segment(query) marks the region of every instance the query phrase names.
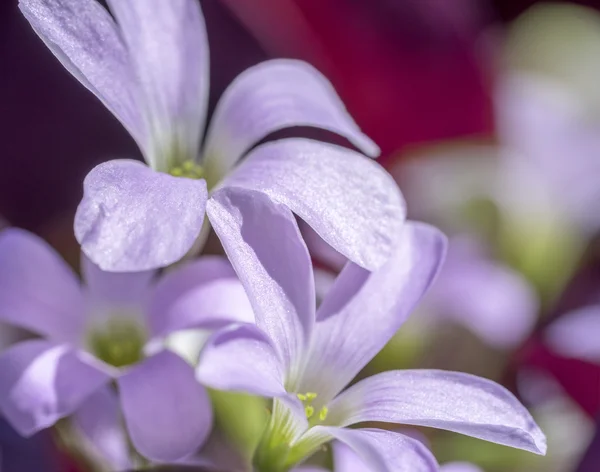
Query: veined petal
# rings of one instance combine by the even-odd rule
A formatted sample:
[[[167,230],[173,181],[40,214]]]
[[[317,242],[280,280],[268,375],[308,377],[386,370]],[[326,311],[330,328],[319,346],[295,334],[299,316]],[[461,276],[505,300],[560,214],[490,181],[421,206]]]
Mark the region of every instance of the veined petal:
[[[200,138],[203,131],[208,97],[209,75],[209,52],[204,19],[197,0],[109,0],[108,3],[118,22],[131,56],[132,64],[138,76],[143,97],[140,104],[145,110],[149,128],[148,144],[152,151],[148,157],[151,164],[156,169],[165,171],[168,164],[158,159],[177,158],[173,153],[180,153],[188,159],[194,159],[199,152]]]
[[[83,252],[81,255],[81,265],[82,275],[86,285],[88,297],[93,305],[99,307],[136,307],[138,310],[142,308],[149,294],[156,271],[152,270],[137,272],[120,273],[118,272],[108,272],[103,270],[89,259]]]
[[[226,258],[217,256],[206,256],[194,261],[185,263],[164,275],[157,283],[148,307],[149,324],[153,336],[164,336],[174,331],[190,328],[218,329],[231,322],[254,322],[254,316],[252,308],[243,287]]]
[[[514,396],[503,387],[489,380],[463,373],[434,370],[408,370],[384,372],[362,380],[341,394],[330,404],[328,421],[343,426],[369,421],[375,421],[426,426],[444,429],[544,455],[546,451],[546,438],[529,413]]]
[[[222,177],[250,147],[275,131],[294,126],[311,126],[331,131],[345,137],[368,156],[377,157],[380,151],[377,145],[361,131],[348,112],[329,81],[318,71],[306,62],[288,59],[276,59],[263,62],[246,70],[235,79],[224,93],[217,106],[208,132],[204,155],[206,167],[215,172],[215,176]]]
[[[350,429],[318,426],[340,442],[334,444],[334,472],[438,472],[438,463],[431,453],[421,442],[399,433],[377,429]]]
[[[138,85],[128,52],[114,21],[106,10],[95,0],[19,0],[19,7],[35,31],[68,71],[101,100],[104,104],[122,123],[139,144],[143,145],[145,138],[144,124],[139,114]]]
[[[73,271],[45,241],[29,232],[14,228],[10,228],[0,231],[0,320],[29,330],[60,342],[77,342],[85,323],[84,301],[80,285]]]
[[[255,326],[250,324],[244,324],[227,327],[213,334],[205,346],[201,354],[199,364],[196,370],[196,378],[202,383],[215,389],[233,391],[241,391],[268,397],[275,397],[284,395],[286,391],[284,387],[285,375],[284,367],[274,347],[271,343],[267,335]]]
[[[208,395],[202,386],[195,381],[192,367],[174,353],[165,350],[147,359],[127,372],[117,380],[119,389],[123,414],[128,431],[133,444],[140,453],[146,457],[159,462],[172,462],[189,455],[197,450],[207,437],[212,425],[212,412]]]
[[[319,392],[318,404],[325,404],[347,385],[354,377],[385,345],[400,327],[433,281],[444,258],[446,243],[445,236],[436,228],[423,224],[410,222],[406,224],[397,240],[397,247],[389,261],[380,269],[372,273],[354,264],[348,264],[339,276],[334,285],[319,308],[311,347],[301,384],[301,391]]]
[[[110,381],[110,376],[87,362],[77,353],[64,345],[58,345],[42,340],[31,340],[17,344],[0,354],[0,411],[21,435],[26,436],[53,425],[57,420],[74,412],[89,395]]]
[[[100,463],[108,463],[112,470],[126,470],[132,466],[129,456],[129,447],[122,422],[119,403],[117,395],[110,387],[106,386],[97,390],[96,392],[89,396],[73,415],[73,421],[84,441],[84,447],[89,449],[97,455]]]
[[[440,472],[484,472],[480,468],[472,464],[464,462],[454,462],[452,463],[447,463],[441,466],[440,467]]]
[[[207,211],[210,220],[247,293],[254,310],[257,326],[269,336],[284,364],[286,372],[294,370],[308,343],[314,322],[315,302],[314,280],[310,258],[294,217],[287,207],[273,202],[265,194],[236,188],[226,188],[215,193],[208,202]]]
[[[207,196],[206,183],[202,180],[180,178],[157,172],[139,162],[127,160],[112,160],[96,166],[85,178],[83,199],[78,207],[75,219],[75,234],[85,254],[103,270],[119,272],[142,271],[165,266],[175,262],[184,256],[194,243],[202,227]]]
[[[358,153],[339,146],[299,138],[281,140],[264,144],[253,150],[222,184],[262,192],[275,202],[284,204],[304,220],[329,244],[349,259],[368,269],[376,269],[385,263],[390,256],[404,222],[405,214],[404,200],[397,186],[391,177],[382,167]]]
[[[561,317],[549,325],[545,332],[545,340],[552,350],[562,356],[584,360],[593,363],[600,363],[600,306],[596,305],[582,308],[567,314]]]

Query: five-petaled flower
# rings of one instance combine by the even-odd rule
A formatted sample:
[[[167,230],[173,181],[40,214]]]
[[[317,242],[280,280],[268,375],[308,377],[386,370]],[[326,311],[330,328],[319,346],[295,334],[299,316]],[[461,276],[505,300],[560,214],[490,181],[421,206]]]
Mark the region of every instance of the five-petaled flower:
[[[30,435],[53,424],[61,418],[74,414],[82,432],[98,447],[112,448],[107,457],[118,457],[113,448],[119,443],[123,446],[122,461],[128,462],[127,442],[101,437],[103,428],[118,432],[120,422],[124,420],[131,442],[141,454],[156,461],[174,461],[192,453],[201,445],[211,428],[212,411],[206,391],[195,379],[193,367],[168,349],[156,349],[151,355],[146,348],[150,342],[157,344],[172,332],[194,327],[217,329],[233,321],[253,321],[252,310],[244,291],[228,261],[224,257],[208,256],[182,265],[160,277],[153,271],[125,274],[104,272],[84,257],[82,265],[85,284],[80,284],[73,272],[47,244],[36,236],[18,229],[4,229],[0,235],[0,320],[32,331],[43,338],[20,342],[0,354],[0,411],[21,435]]]
[[[341,135],[369,156],[378,156],[379,148],[359,130],[329,82],[313,66],[294,60],[271,60],[252,67],[236,78],[220,99],[199,153],[206,113],[208,89],[208,44],[202,14],[197,0],[111,0],[107,2],[114,17],[95,0],[20,0],[20,8],[32,26],[65,67],[103,102],[122,123],[140,147],[148,166],[132,160],[113,160],[96,166],[84,180],[84,196],[76,214],[75,233],[84,253],[105,271],[139,271],[170,265],[201,244],[208,226],[204,220],[208,191],[216,186],[244,188],[264,192],[274,204],[283,202],[345,256],[370,270],[380,266],[389,256],[394,235],[404,223],[405,204],[392,178],[375,163],[352,150],[304,139],[286,139],[268,143],[253,150],[240,165],[236,165],[242,154],[268,135],[283,128],[298,126],[318,127]]]
[[[431,370],[388,371],[365,379],[342,391],[398,329],[434,279],[445,253],[446,239],[437,229],[421,224],[407,223],[399,236],[393,255],[380,269],[370,272],[353,263],[348,263],[316,312],[314,282],[309,255],[293,215],[284,205],[274,206],[259,192],[218,190],[208,205],[208,212],[219,223],[214,226],[253,306],[256,324],[233,325],[214,334],[205,346],[196,376],[202,383],[221,390],[242,390],[274,399],[271,420],[255,456],[255,463],[260,470],[288,470],[332,439],[341,441],[354,450],[368,466],[377,471],[437,471],[437,462],[421,443],[398,433],[375,429],[347,429],[352,425],[365,422],[384,422],[436,427],[543,454],[546,449],[545,437],[525,408],[506,389],[486,379],[455,372]],[[261,229],[272,225],[280,229],[277,234],[266,233]]]

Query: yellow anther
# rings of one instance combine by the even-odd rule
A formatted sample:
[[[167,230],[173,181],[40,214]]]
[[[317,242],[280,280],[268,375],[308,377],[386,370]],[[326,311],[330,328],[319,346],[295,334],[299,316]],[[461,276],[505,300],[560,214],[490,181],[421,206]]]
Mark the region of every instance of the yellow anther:
[[[170,174],[178,177],[183,175],[183,170],[179,167],[175,167],[171,169]]]
[[[308,406],[305,406],[305,412],[307,419],[311,418],[313,416],[314,412],[314,407],[310,405],[306,405]]]
[[[307,396],[303,394],[298,393],[297,396],[298,399],[303,402],[307,400]]]
[[[312,401],[313,400],[317,397],[317,393],[311,392],[307,392],[306,394],[306,398],[308,401]]]
[[[173,176],[180,177],[184,177],[194,179],[199,179],[203,177],[204,173],[203,168],[192,160],[187,160],[178,165],[171,167],[168,173]]]
[[[194,168],[196,167],[193,161],[189,160],[188,160],[184,162],[183,161],[182,167],[184,171],[189,172],[196,169]]]
[[[319,419],[320,421],[324,421],[326,418],[328,414],[328,408],[325,406],[321,408],[321,409],[319,412]]]

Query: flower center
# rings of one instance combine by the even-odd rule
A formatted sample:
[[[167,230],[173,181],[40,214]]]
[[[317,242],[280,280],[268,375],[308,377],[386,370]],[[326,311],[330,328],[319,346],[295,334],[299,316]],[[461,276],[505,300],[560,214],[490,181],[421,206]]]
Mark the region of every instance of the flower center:
[[[313,418],[313,421],[317,419],[313,417],[315,412],[314,405],[313,407],[312,402],[318,397],[317,393],[312,392],[308,392],[304,394],[297,393],[297,398],[303,403],[307,420]],[[318,411],[318,420],[323,422],[326,418],[328,413],[328,409],[325,405]]]
[[[143,350],[147,337],[139,322],[132,317],[120,316],[113,316],[100,326],[96,326],[90,332],[88,338],[88,345],[90,350],[97,358],[114,367],[122,367],[137,363],[143,358]]]
[[[203,167],[191,160],[184,160],[181,164],[175,165],[171,167],[168,173],[173,176],[180,177],[184,177],[192,179],[199,179],[203,178],[205,173]]]

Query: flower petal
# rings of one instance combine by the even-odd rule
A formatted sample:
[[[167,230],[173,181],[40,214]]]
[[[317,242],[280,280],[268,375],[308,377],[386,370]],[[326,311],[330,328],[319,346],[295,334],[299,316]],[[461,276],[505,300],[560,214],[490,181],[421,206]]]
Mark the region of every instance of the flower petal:
[[[445,236],[436,228],[423,224],[410,222],[406,224],[397,242],[397,248],[389,261],[378,271],[371,273],[352,263],[343,270],[318,310],[312,346],[308,359],[300,391],[310,391],[319,392],[318,403],[324,405],[348,384],[354,377],[384,346],[400,327],[433,281],[444,258],[446,243]]]
[[[380,151],[376,144],[362,132],[347,111],[330,83],[322,74],[309,64],[301,61],[288,59],[276,59],[263,62],[246,70],[235,79],[221,97],[214,114],[208,134],[204,155],[207,168],[215,171],[215,176],[222,177],[250,147],[275,131],[294,126],[311,126],[331,131],[345,137],[353,144],[368,155],[374,157],[378,156]]]
[[[148,309],[149,322],[151,331],[154,336],[164,336],[174,331],[190,328],[218,329],[231,322],[254,322],[254,317],[252,309],[243,287],[226,258],[217,256],[208,256],[179,266],[162,277],[156,285]]]
[[[68,71],[104,103],[104,104],[122,123],[138,143],[143,144],[145,140],[145,134],[137,100],[138,84],[130,61],[130,57],[115,23],[108,12],[95,0],[19,0],[19,7],[35,31]]]
[[[240,189],[228,188],[219,191],[212,196],[207,206],[208,216],[247,293],[254,310],[257,326],[268,335],[284,363],[286,372],[294,371],[310,337],[314,321],[315,301],[314,279],[309,255],[293,215],[285,206],[274,203],[264,194]]]
[[[119,272],[142,271],[166,266],[182,258],[193,245],[201,230],[207,196],[206,183],[202,181],[175,177],[154,171],[139,162],[126,160],[114,160],[98,165],[84,179],[84,196],[77,210],[75,221],[75,234],[86,255],[103,270]]]
[[[0,409],[5,417],[21,435],[26,436],[53,425],[56,421],[74,412],[88,396],[108,382],[111,376],[85,361],[74,351],[63,345],[58,345],[42,340],[31,340],[17,344],[0,354]]]
[[[273,346],[265,333],[253,325],[245,324],[225,328],[215,333],[209,340],[202,351],[199,364],[196,370],[196,378],[202,383],[218,390],[241,391],[268,397],[276,397],[285,394],[284,381],[284,368]]]
[[[438,468],[437,462],[431,453],[421,442],[399,433],[377,429],[358,429],[354,430],[341,428],[325,427],[320,427],[340,442],[334,444],[334,468],[336,472],[437,472]]]
[[[151,165],[158,170],[167,170],[165,163],[160,163],[157,159],[168,157],[175,149],[189,159],[195,158],[199,151],[200,138],[203,131],[208,97],[209,73],[209,52],[204,19],[198,2],[194,0],[170,0],[166,2],[161,0],[108,0],[109,5],[117,20],[131,55],[132,64],[139,78],[142,97],[141,101],[150,127],[149,146],[160,147],[148,156]]]
[[[89,299],[92,304],[99,307],[108,306],[124,307],[131,306],[139,309],[143,304],[148,296],[153,280],[156,275],[156,271],[152,270],[137,272],[130,272],[124,273],[103,271],[100,267],[95,264],[83,253],[81,255],[81,269],[83,278],[86,284]]]
[[[129,456],[129,447],[123,426],[118,398],[115,392],[108,386],[100,389],[90,396],[73,415],[73,422],[82,438],[86,441],[84,447],[89,449],[98,456],[98,460],[102,463],[107,462],[112,470],[125,470],[132,466]]]
[[[330,404],[328,421],[343,426],[369,421],[375,421],[426,426],[448,430],[540,454],[546,454],[546,438],[529,413],[514,396],[503,387],[489,380],[463,373],[434,370],[386,371],[361,381],[341,394]]]
[[[82,332],[85,320],[84,301],[79,283],[71,269],[47,243],[37,236],[20,229],[10,228],[0,231],[0,320],[26,329],[61,342],[76,342]]]
[[[600,363],[600,306],[596,305],[582,308],[567,314],[561,317],[549,325],[545,332],[545,341],[553,351],[563,356],[587,361],[593,363]]]
[[[446,463],[440,467],[440,472],[484,472],[480,468],[472,464],[464,462],[455,462],[451,463]]]
[[[355,152],[339,146],[299,138],[281,140],[264,144],[252,151],[224,182],[223,186],[239,187],[264,193],[274,201],[285,205],[304,220],[330,245],[349,259],[368,269],[375,269],[385,263],[390,256],[405,219],[405,206],[401,193],[390,175],[374,162]]]
[[[118,380],[123,415],[132,443],[141,454],[150,459],[160,462],[171,462],[182,458],[195,452],[208,436],[212,422],[212,412],[208,395],[202,386],[195,381],[192,367],[174,353],[166,350],[147,359],[123,375]]]

